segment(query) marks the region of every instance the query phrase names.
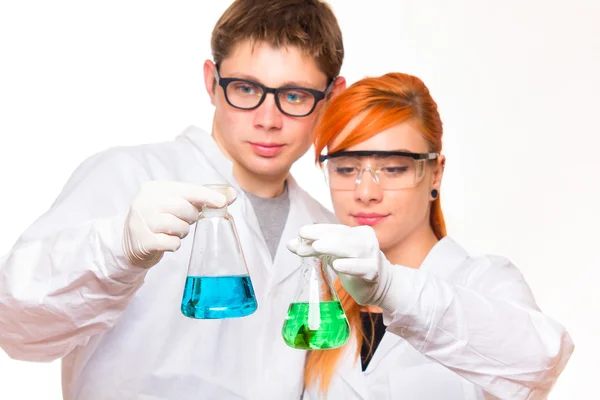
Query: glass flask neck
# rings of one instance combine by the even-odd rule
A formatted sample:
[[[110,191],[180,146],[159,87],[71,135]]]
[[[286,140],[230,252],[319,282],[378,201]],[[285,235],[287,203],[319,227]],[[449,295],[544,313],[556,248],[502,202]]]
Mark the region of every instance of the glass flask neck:
[[[222,208],[216,208],[210,207],[206,205],[203,205],[201,211],[201,217],[207,218],[216,217],[224,217],[228,215],[228,208],[229,207],[225,206]]]
[[[228,215],[228,208],[227,203],[224,207],[220,208],[212,207],[207,205],[203,205],[201,211],[201,217],[209,218],[214,217],[224,217]],[[228,195],[228,191],[231,185],[225,184],[207,184],[206,187],[216,191],[224,195],[227,199]]]
[[[335,301],[339,300],[330,276],[331,258],[327,256],[316,257],[312,256],[302,258],[301,267],[301,277],[295,301],[298,302],[308,302]]]

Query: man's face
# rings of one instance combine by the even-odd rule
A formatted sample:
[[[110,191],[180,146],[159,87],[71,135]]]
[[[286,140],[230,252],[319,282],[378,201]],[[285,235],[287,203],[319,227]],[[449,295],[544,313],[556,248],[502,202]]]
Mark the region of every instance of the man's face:
[[[207,62],[204,69],[206,86],[213,104],[216,108],[213,129],[213,135],[221,148],[234,163],[234,174],[256,180],[271,180],[286,177],[293,163],[310,148],[312,131],[320,110],[325,101],[320,101],[312,113],[304,117],[293,117],[282,113],[277,107],[273,94],[267,94],[262,104],[254,110],[243,110],[234,108],[227,102],[223,88],[214,82],[214,64]],[[251,80],[272,88],[292,85],[324,91],[328,83],[326,75],[318,68],[314,59],[295,47],[275,48],[264,42],[251,43],[247,40],[238,44],[233,50],[230,56],[221,63],[218,73],[221,78],[239,78]],[[248,87],[238,87],[238,91],[248,92]]]

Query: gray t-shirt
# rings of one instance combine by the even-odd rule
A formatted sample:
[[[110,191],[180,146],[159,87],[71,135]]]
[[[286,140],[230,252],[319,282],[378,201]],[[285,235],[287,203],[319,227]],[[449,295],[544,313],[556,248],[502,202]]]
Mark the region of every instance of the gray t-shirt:
[[[269,250],[273,259],[274,259],[289,212],[290,204],[287,182],[284,191],[282,194],[274,198],[264,198],[245,192],[250,200],[259,223],[262,232]]]

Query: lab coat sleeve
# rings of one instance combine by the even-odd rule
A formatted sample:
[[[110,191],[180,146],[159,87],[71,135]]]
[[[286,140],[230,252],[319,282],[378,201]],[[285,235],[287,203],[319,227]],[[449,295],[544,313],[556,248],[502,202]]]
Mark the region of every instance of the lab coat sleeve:
[[[127,306],[133,295],[143,282],[146,270],[129,265],[124,256],[121,245],[123,225],[130,204],[145,176],[144,168],[125,151],[112,150],[103,152],[89,158],[75,171],[50,209],[33,223],[20,237],[9,253],[0,259],[0,346],[11,358],[29,361],[47,362],[63,357],[79,345],[83,345],[94,335],[110,329]]]
[[[518,269],[507,260],[499,257],[487,257],[488,264],[477,268],[477,272],[463,277],[457,282],[445,280],[426,272],[395,266],[392,281],[384,302],[384,319],[389,331],[402,337],[424,355],[446,367],[482,388],[489,398],[510,399],[545,399],[565,366],[575,347],[565,328],[541,312],[537,306],[529,288]]]

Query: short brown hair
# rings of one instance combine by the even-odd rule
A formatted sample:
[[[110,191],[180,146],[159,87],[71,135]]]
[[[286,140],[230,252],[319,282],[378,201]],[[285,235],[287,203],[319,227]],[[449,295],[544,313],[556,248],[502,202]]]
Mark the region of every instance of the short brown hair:
[[[214,61],[217,66],[228,56],[236,44],[244,40],[259,41],[265,41],[275,48],[290,46],[296,46],[310,56],[314,58],[321,71],[326,74],[329,79],[333,79],[339,75],[344,55],[343,41],[341,31],[336,18],[329,5],[319,0],[235,0],[231,6],[225,11],[216,24],[212,32],[211,45]]]

